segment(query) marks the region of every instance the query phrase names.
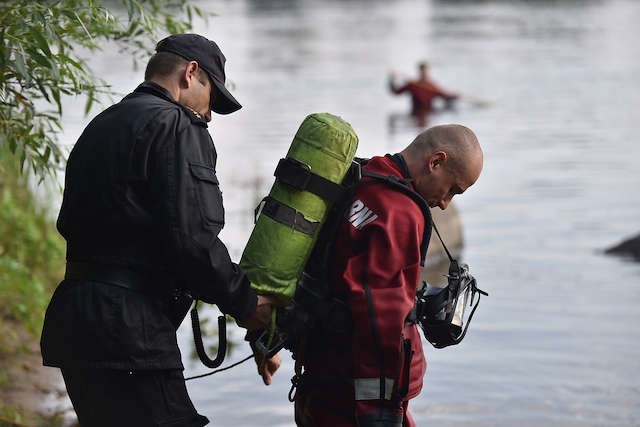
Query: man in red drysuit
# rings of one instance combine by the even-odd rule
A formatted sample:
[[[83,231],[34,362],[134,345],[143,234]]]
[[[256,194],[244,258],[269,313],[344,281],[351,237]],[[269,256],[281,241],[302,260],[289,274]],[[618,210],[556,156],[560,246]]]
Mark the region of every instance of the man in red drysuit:
[[[428,218],[412,197],[381,180],[367,177],[367,171],[402,182],[424,199],[430,207],[446,209],[454,196],[462,193],[476,182],[482,168],[482,152],[476,137],[470,129],[460,125],[441,125],[424,131],[401,153],[371,158],[363,168],[363,178],[355,192],[350,209],[340,222],[334,247],[330,286],[334,297],[345,302],[352,322],[344,329],[319,325],[308,335],[307,343],[297,354],[306,371],[298,378],[295,411],[297,425],[305,427],[326,426],[392,427],[416,426],[407,409],[409,400],[420,393],[426,366],[419,334],[415,324],[409,321],[420,276],[421,258],[426,251],[423,241],[431,227]]]
[[[426,123],[426,116],[432,109],[434,99],[441,98],[448,102],[455,100],[460,96],[457,93],[444,90],[431,81],[428,74],[429,66],[427,62],[423,62],[418,65],[419,71],[419,76],[417,80],[409,80],[401,85],[396,85],[396,77],[394,73],[389,74],[389,88],[393,94],[401,94],[407,92],[411,95],[412,105],[411,114]]]

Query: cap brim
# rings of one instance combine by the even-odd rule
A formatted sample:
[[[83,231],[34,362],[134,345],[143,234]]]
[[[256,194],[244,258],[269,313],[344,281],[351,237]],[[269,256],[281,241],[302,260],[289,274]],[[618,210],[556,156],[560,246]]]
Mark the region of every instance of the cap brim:
[[[210,107],[213,112],[220,114],[229,114],[239,110],[242,106],[231,94],[226,88],[225,85],[218,81],[215,77],[210,74],[210,79],[216,90],[212,98]]]

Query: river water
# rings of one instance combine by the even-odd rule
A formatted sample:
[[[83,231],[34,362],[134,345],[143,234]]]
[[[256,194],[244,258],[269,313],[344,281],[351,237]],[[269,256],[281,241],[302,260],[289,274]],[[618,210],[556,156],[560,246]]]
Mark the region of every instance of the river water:
[[[227,211],[227,225],[222,236],[237,261],[252,228],[252,210],[258,199],[268,192],[277,160],[284,155],[299,124],[308,113],[326,111],[344,117],[360,136],[359,156],[398,152],[422,129],[408,115],[409,99],[389,95],[385,79],[390,69],[413,76],[417,61],[429,60],[433,77],[440,85],[486,101],[480,105],[460,101],[456,109],[431,114],[428,125],[453,122],[467,125],[477,133],[486,155],[482,178],[456,202],[464,223],[465,257],[482,288],[488,291],[462,345],[440,351],[424,344],[429,365],[422,394],[410,404],[414,417],[420,426],[640,426],[640,265],[603,255],[601,250],[640,230],[640,140],[640,25],[640,3],[632,0],[590,1],[365,1],[236,1],[202,2],[219,15],[195,30],[217,40],[228,58],[227,73],[244,108],[231,116],[216,116],[210,128],[219,153],[219,170]],[[187,383],[196,407],[217,426],[293,426],[292,406],[287,400],[293,361],[285,352],[283,365],[270,388],[262,385],[252,361],[221,374]],[[140,76],[114,55],[106,55],[95,63],[120,61],[122,72],[108,74],[114,65],[104,68],[104,77],[123,93],[135,88]],[[179,332],[188,376],[207,371],[191,358],[191,335],[186,321]],[[86,121],[72,107],[66,137],[73,141]],[[243,343],[232,350],[228,362],[239,360],[249,352]],[[242,332],[232,327],[230,335],[241,343]]]

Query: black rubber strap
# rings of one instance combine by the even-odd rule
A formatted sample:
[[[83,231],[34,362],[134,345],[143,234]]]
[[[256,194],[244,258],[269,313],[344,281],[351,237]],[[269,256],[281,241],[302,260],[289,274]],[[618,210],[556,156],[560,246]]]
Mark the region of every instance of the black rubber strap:
[[[362,169],[362,176],[372,178],[375,180],[385,183],[391,187],[400,191],[409,196],[420,208],[425,218],[425,226],[420,249],[421,253],[421,260],[420,265],[424,266],[432,228],[435,229],[431,214],[430,209],[426,201],[416,192],[409,187],[410,179],[402,179],[394,175],[384,175]],[[446,250],[448,255],[449,253],[445,246],[445,252]]]
[[[274,174],[278,181],[297,190],[303,190],[308,191],[316,195],[329,202],[334,202],[340,199],[345,189],[342,185],[333,182],[311,171],[310,166],[295,159],[289,158],[284,158],[279,161]]]
[[[259,212],[266,215],[273,220],[289,227],[295,230],[311,236],[314,236],[321,222],[316,222],[306,219],[302,213],[270,197],[265,197],[261,205]]]

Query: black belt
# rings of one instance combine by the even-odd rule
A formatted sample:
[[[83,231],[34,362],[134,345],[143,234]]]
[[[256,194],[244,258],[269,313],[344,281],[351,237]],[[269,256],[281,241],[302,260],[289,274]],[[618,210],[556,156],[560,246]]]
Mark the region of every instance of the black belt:
[[[67,262],[66,266],[65,279],[77,281],[95,281],[123,288],[140,292],[149,292],[153,290],[161,290],[163,287],[155,285],[149,286],[149,282],[153,281],[153,277],[136,271],[117,266],[92,263],[78,262]]]

